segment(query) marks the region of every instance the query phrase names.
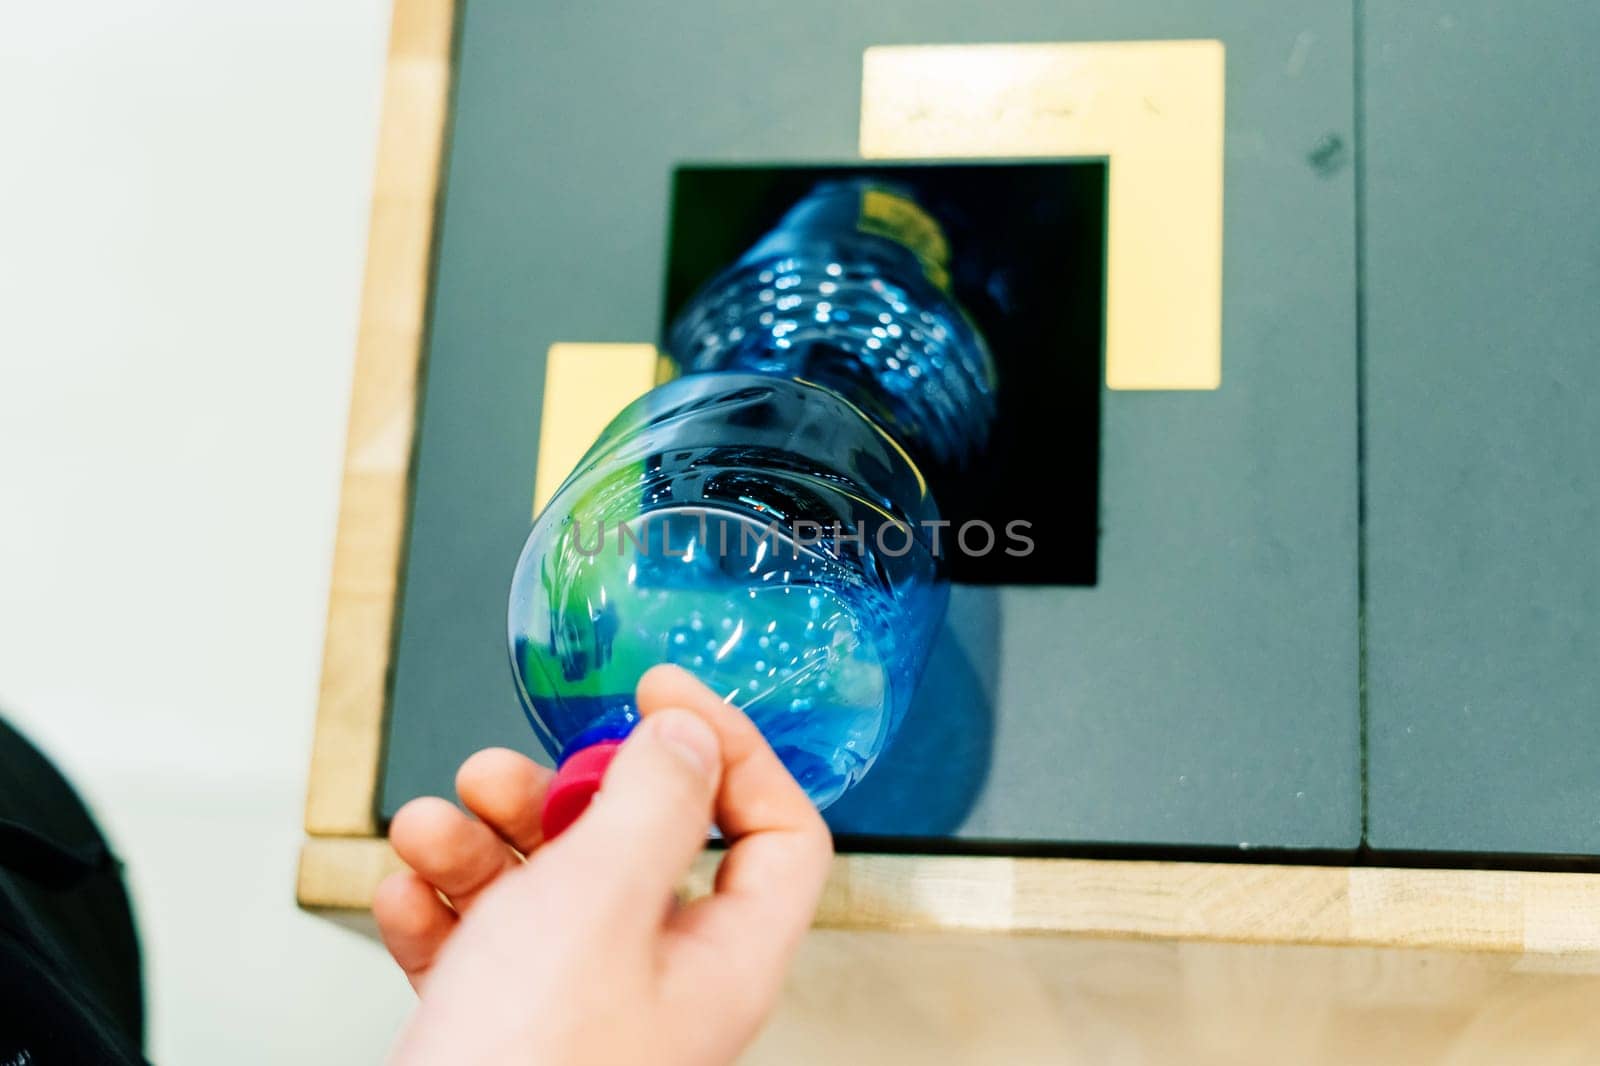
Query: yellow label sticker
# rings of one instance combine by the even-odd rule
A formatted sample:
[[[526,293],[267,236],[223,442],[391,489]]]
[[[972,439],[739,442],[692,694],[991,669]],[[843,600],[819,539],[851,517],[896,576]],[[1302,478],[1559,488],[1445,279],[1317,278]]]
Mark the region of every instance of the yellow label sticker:
[[[534,489],[533,516],[539,513],[610,422],[622,409],[657,385],[671,379],[674,363],[650,343],[580,343],[562,342],[548,348]]]
[[[1225,49],[1218,40],[1134,41],[872,47],[865,52],[859,149],[865,159],[1100,157],[1109,158],[1105,349],[1107,386],[1113,389],[1211,390],[1221,382]]]

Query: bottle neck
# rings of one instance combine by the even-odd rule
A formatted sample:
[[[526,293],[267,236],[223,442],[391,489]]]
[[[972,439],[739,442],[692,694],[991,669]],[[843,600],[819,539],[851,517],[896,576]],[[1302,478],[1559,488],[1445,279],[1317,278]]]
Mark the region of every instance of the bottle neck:
[[[798,378],[838,392],[899,442],[919,465],[960,468],[968,464],[985,444],[994,413],[995,380],[987,346],[951,294],[949,244],[942,228],[905,188],[879,180],[855,179],[821,183],[729,269],[698,294],[669,331],[668,348],[685,372],[741,370]]]
[[[907,284],[918,274],[947,297],[950,292],[950,249],[943,227],[921,207],[907,188],[890,182],[857,179],[823,183],[787,212],[778,224],[740,259],[739,265],[759,263],[798,252],[818,243],[844,247],[865,245],[875,257],[895,263],[898,283]]]

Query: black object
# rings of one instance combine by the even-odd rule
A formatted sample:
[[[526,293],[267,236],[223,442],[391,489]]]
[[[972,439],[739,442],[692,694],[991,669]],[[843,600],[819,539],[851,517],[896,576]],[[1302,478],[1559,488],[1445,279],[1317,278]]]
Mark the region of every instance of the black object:
[[[143,1063],[144,1022],[140,953],[131,908],[118,864],[85,805],[54,766],[20,734],[0,720],[0,1066]]]
[[[1016,163],[945,163],[854,166],[681,166],[673,173],[662,324],[670,323],[697,290],[771,229],[788,209],[824,180],[878,176],[908,189],[942,227],[950,246],[951,292],[989,343],[999,382],[997,415],[990,444],[971,471],[923,469],[953,536],[967,521],[984,521],[1004,539],[1008,524],[1020,521],[1035,546],[1027,555],[947,553],[951,579],[959,584],[1094,585],[1097,579],[1107,164],[1102,159]]]

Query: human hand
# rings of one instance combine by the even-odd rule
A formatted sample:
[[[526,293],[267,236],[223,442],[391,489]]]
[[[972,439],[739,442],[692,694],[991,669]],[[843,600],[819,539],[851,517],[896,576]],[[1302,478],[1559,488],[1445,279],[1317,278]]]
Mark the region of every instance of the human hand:
[[[504,748],[479,752],[464,763],[456,779],[459,796],[476,820],[438,797],[412,800],[392,820],[390,842],[411,869],[391,876],[380,887],[373,906],[385,944],[419,993],[420,1003],[393,1054],[395,1063],[460,1064],[538,1063],[544,1066],[645,1063],[692,1066],[729,1063],[755,1034],[779,993],[789,963],[812,918],[828,868],[832,842],[821,817],[749,719],[679,668],[657,667],[640,680],[637,696],[643,720],[621,747],[589,809],[554,842],[540,839],[540,809],[552,772]],[[703,845],[713,819],[729,844],[711,896],[680,906],[673,893]]]

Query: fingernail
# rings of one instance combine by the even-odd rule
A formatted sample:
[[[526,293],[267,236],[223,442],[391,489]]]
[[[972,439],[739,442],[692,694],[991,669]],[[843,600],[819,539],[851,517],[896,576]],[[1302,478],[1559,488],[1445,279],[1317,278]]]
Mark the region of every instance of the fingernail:
[[[709,777],[720,760],[720,746],[714,731],[701,718],[689,711],[672,709],[659,712],[646,720],[662,743],[680,757],[699,775]]]

